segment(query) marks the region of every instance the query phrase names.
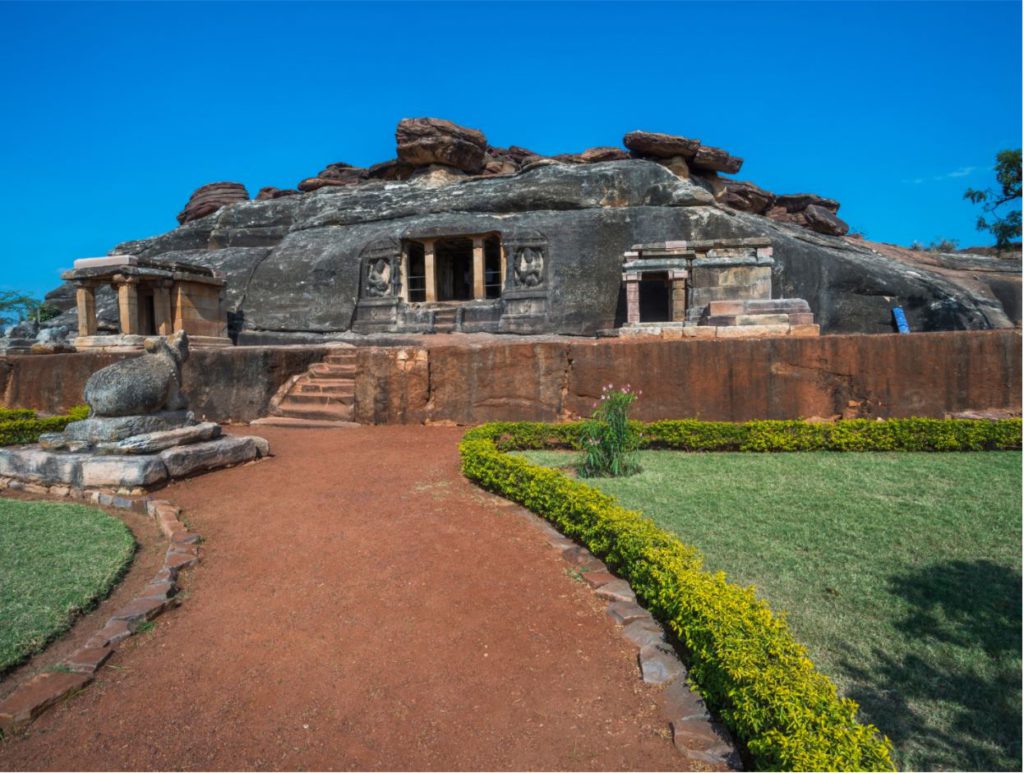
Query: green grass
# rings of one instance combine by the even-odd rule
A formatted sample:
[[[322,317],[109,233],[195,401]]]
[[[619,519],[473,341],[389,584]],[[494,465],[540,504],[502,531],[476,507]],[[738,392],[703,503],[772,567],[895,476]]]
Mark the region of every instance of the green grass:
[[[85,610],[108,593],[132,560],[136,543],[131,531],[119,520],[97,509],[80,505],[0,499],[0,675],[28,656],[42,649],[48,642],[68,628],[78,613]]]
[[[734,582],[754,585],[775,611],[785,610],[794,635],[807,647],[815,664],[861,705],[863,719],[875,724],[893,740],[902,769],[1020,770],[1021,764],[1021,452],[913,453],[689,454],[654,450],[639,454],[643,472],[630,478],[586,480],[704,551],[708,568],[724,570]],[[560,452],[528,452],[530,460],[552,466],[570,465],[576,455]]]

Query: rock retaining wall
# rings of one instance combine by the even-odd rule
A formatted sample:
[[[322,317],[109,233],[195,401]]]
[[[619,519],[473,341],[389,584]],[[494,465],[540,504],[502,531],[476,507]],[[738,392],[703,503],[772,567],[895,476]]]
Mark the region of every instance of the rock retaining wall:
[[[547,341],[515,340],[474,344],[358,348],[354,419],[362,423],[480,422],[507,420],[554,420],[589,414],[604,384],[631,384],[645,392],[635,411],[636,419],[689,418],[716,420],[787,419],[817,417],[934,417],[971,412],[1021,412],[1021,334],[1018,330],[877,335],[844,335],[803,338],[650,340],[646,339]],[[196,350],[184,367],[184,389],[198,418],[216,421],[248,421],[266,414],[270,398],[289,377],[302,372],[327,353],[323,345]],[[92,372],[126,355],[95,353],[0,357],[0,405],[60,413],[80,402],[85,381]]]
[[[183,389],[197,418],[218,421],[248,421],[266,415],[269,402],[277,390],[290,376],[305,371],[309,365],[322,359],[328,349],[321,346],[297,347],[239,347],[193,350],[183,369]],[[82,403],[85,382],[91,373],[118,360],[141,355],[91,352],[68,354],[16,356],[0,357],[0,404],[34,409],[47,413],[60,414],[71,406]]]
[[[629,384],[644,391],[633,415],[638,419],[693,418],[712,420],[791,419],[817,417],[938,417],[966,412],[1019,412],[1021,407],[1021,333],[1012,331],[798,338],[683,340],[632,339],[628,340],[496,344],[485,347],[439,346],[428,349],[359,349],[356,384],[356,420],[362,423],[411,423],[445,420],[463,424],[508,420],[550,420],[589,415],[605,384]]]

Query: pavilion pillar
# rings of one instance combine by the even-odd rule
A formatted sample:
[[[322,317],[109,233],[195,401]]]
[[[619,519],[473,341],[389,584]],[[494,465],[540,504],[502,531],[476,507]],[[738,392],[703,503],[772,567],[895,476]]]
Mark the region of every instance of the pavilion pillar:
[[[639,294],[640,274],[636,273],[623,273],[623,280],[625,284],[627,309],[627,324],[635,325],[640,323],[640,299]]]
[[[435,244],[434,240],[423,240],[424,250],[425,295],[425,302],[436,302],[437,295],[437,291],[435,267]]]
[[[170,288],[167,284],[159,285],[154,288],[154,302],[153,306],[154,310],[154,328],[159,336],[169,336],[173,333],[172,324],[171,304],[170,295]]]
[[[486,298],[485,274],[484,239],[481,237],[473,237],[473,264],[472,268],[473,284],[473,298],[477,300]]]
[[[83,337],[92,336],[96,334],[97,325],[95,299],[95,287],[86,285],[79,285],[76,290],[76,300],[78,320],[78,336]]]
[[[121,335],[137,335],[139,331],[138,286],[132,278],[119,277],[114,279],[117,286],[120,328]]]
[[[675,322],[685,321],[686,313],[686,283],[688,272],[684,270],[676,270],[670,272],[671,288],[671,320]]]

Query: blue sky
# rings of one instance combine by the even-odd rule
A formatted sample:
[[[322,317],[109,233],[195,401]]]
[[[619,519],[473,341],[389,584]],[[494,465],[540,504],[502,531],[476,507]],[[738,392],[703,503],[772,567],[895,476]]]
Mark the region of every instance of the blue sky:
[[[964,188],[990,185],[995,152],[1021,144],[1021,3],[945,3],[537,3],[285,4],[239,3],[0,4],[0,252],[4,268],[0,287],[43,293],[77,257],[104,254],[118,242],[169,231],[193,188],[213,180],[241,181],[253,196],[262,185],[290,187],[335,161],[366,165],[394,157],[394,125],[404,116],[437,115],[484,131],[492,145],[518,144],[543,153],[578,151],[594,145],[616,145],[633,128],[683,134],[726,149],[747,160],[739,176],[776,192],[814,191],[842,201],[841,215],[870,238],[904,244],[951,236],[965,245],[988,243],[974,228],[976,209],[961,198]]]

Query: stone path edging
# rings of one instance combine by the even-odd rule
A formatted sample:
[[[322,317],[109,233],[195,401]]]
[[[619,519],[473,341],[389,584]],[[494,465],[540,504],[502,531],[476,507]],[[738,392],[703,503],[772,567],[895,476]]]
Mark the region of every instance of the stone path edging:
[[[23,729],[49,708],[90,684],[99,670],[121,642],[136,633],[142,624],[157,617],[167,609],[180,604],[178,580],[178,572],[196,565],[200,560],[200,535],[190,531],[179,518],[181,509],[166,500],[127,497],[100,491],[92,491],[59,486],[47,487],[2,477],[0,487],[61,500],[73,500],[145,514],[153,517],[168,542],[163,565],[138,595],[112,614],[102,629],[52,670],[37,674],[19,686],[0,703],[0,731],[7,734]]]
[[[688,761],[714,766],[719,769],[743,770],[741,756],[729,731],[711,716],[703,700],[690,689],[687,679],[688,672],[664,627],[645,609],[637,603],[637,599],[628,582],[612,574],[605,563],[559,531],[546,520],[524,508],[517,508],[521,516],[544,534],[550,546],[560,551],[562,558],[575,568],[578,578],[590,586],[596,596],[607,602],[607,613],[621,628],[621,635],[637,648],[640,677],[645,683],[664,687],[660,697],[662,713],[670,726],[675,747]]]

